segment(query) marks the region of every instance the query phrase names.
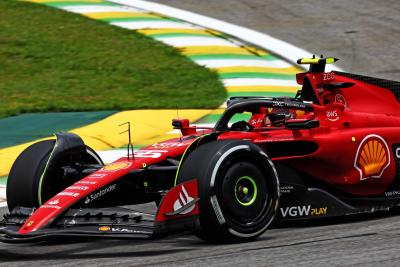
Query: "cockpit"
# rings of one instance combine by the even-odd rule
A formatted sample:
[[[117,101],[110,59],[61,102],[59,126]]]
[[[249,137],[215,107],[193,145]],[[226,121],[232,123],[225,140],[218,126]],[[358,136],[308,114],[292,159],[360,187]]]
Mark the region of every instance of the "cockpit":
[[[273,98],[251,97],[245,98],[239,97],[228,100],[228,107],[220,119],[215,126],[214,131],[244,131],[269,130],[280,128],[288,128],[288,123],[295,122],[298,127],[303,127],[298,123],[309,121],[313,119],[313,103],[309,102],[305,102],[299,99],[293,98]]]

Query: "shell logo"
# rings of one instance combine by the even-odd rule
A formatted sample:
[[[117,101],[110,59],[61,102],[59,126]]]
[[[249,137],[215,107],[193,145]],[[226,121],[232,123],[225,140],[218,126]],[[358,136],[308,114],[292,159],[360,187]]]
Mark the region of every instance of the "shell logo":
[[[112,229],[108,226],[102,226],[97,229],[100,231],[109,231]]]
[[[128,168],[131,164],[130,162],[115,162],[117,163],[113,163],[108,165],[104,167],[103,166],[103,170],[108,171],[115,171]]]
[[[360,175],[360,180],[364,180],[370,178],[380,178],[385,170],[390,164],[390,151],[388,146],[385,140],[381,136],[375,135],[368,135],[363,139],[358,148],[357,153],[355,158],[354,167],[359,171]]]

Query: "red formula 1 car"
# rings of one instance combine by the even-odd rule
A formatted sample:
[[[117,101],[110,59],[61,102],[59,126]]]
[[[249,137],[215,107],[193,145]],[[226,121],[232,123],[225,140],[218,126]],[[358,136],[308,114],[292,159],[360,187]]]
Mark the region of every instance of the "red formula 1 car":
[[[340,72],[325,72],[325,64],[335,62],[335,58],[312,58],[298,60],[299,64],[310,64],[310,71],[296,75],[302,87],[295,98],[239,97],[230,99],[226,110],[213,129],[200,129],[189,125],[188,120],[173,120],[173,127],[182,131],[182,137],[155,144],[137,151],[108,165],[103,165],[99,156],[76,135],[65,133],[56,133],[56,140],[41,141],[27,148],[18,158],[12,167],[7,186],[7,201],[10,212],[0,225],[1,240],[7,242],[31,242],[53,237],[152,238],[179,231],[192,231],[207,241],[246,241],[262,234],[274,220],[283,221],[338,216],[387,210],[400,204],[400,83],[386,80]],[[153,202],[157,204],[156,214],[140,212],[132,205]]]

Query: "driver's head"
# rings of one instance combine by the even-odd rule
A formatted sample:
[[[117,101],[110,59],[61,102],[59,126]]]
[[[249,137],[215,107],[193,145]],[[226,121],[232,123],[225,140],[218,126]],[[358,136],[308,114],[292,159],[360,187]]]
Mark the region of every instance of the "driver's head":
[[[277,109],[275,108],[267,115],[270,122],[271,126],[278,127],[284,126],[286,121],[287,120],[292,119],[295,117],[294,114],[287,109]]]

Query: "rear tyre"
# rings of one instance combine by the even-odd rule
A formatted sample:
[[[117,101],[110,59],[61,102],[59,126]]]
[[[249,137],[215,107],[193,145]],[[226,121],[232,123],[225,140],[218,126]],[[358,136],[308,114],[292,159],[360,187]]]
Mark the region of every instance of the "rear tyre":
[[[103,165],[101,158],[91,148],[87,147],[85,153],[76,153],[76,151],[66,151],[61,153],[54,164],[46,170],[46,175],[41,176],[44,172],[48,161],[55,145],[55,140],[45,140],[34,144],[25,149],[18,157],[12,167],[8,179],[6,192],[8,208],[11,212],[16,207],[38,207],[56,194],[75,182],[80,179],[83,175],[78,176],[73,179],[65,179],[63,166],[72,166],[75,164],[99,164]]]
[[[279,184],[277,175],[273,164],[265,153],[257,146],[246,141],[230,140],[215,141],[202,145],[188,156],[179,172],[177,182],[181,183],[196,178],[198,182],[199,198],[199,224],[196,233],[202,239],[212,242],[224,242],[249,241],[261,235],[268,227],[274,218],[279,202]]]

